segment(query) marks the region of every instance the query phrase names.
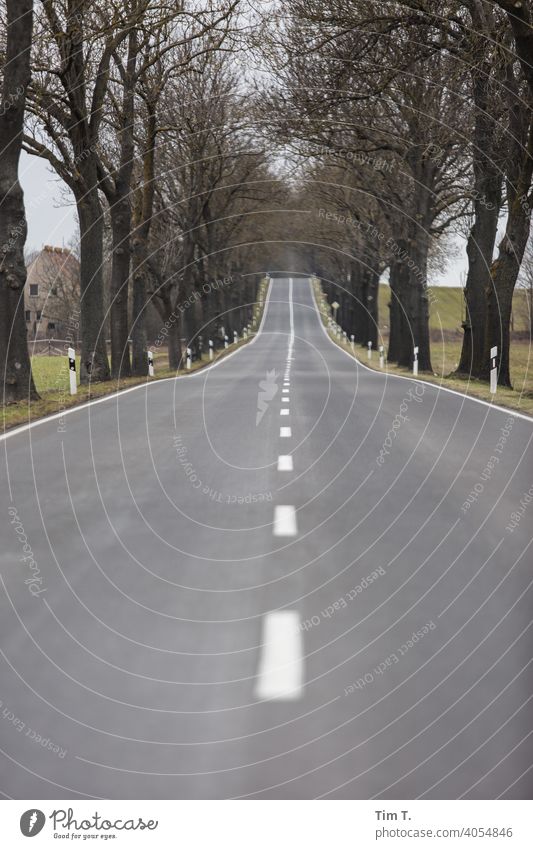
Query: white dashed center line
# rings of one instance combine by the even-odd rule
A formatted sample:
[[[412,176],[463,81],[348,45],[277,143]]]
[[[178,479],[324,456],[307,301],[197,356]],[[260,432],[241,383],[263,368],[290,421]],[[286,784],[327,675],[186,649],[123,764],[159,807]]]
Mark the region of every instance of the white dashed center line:
[[[292,432],[290,427],[280,427],[280,437],[283,438],[288,438],[292,436]]]
[[[285,416],[285,415],[289,415],[289,408],[282,408],[280,411],[280,415]]]
[[[279,537],[291,537],[297,535],[296,511],[293,505],[276,505],[274,512],[273,535]]]
[[[303,655],[302,636],[299,627],[299,618],[296,610],[270,611],[263,619],[262,646],[259,666],[254,693],[256,699],[291,700],[297,699],[302,695],[303,679]]]
[[[278,457],[278,461],[277,470],[280,471],[293,471],[293,460],[292,455],[281,455]]]

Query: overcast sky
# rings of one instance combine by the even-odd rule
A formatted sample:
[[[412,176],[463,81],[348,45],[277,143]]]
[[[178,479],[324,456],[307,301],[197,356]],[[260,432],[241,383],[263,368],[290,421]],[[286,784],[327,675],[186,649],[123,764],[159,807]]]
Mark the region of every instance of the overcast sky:
[[[28,229],[27,252],[40,249],[46,244],[61,247],[66,246],[77,233],[77,218],[73,197],[63,182],[59,180],[45,161],[23,153],[20,168],[20,178],[25,194]],[[446,271],[432,274],[429,283],[435,285],[460,286],[466,270],[465,240],[457,240],[458,256],[450,261]]]

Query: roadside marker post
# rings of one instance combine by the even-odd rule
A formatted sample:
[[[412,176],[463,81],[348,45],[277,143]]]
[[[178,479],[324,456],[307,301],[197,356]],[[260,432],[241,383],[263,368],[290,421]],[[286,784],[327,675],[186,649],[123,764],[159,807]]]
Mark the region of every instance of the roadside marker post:
[[[228,347],[228,337],[226,334],[224,337],[224,346],[226,350]]]
[[[352,352],[354,352],[354,344],[355,338],[353,333],[350,337],[351,345]]]
[[[371,360],[372,358],[372,341],[369,341],[368,344],[368,360]]]
[[[415,345],[414,349],[413,370],[413,375],[418,375],[418,359],[419,347]]]
[[[213,359],[213,340],[209,339],[209,358],[211,362]]]
[[[191,348],[188,347],[186,352],[187,356],[186,361],[186,367],[189,371],[191,369],[192,353]]]
[[[148,351],[148,373],[150,377],[154,377],[154,372],[153,355],[152,351]]]
[[[497,378],[498,374],[497,363],[498,350],[497,346],[491,347],[490,354],[491,363],[490,366],[490,393],[495,394],[497,390]]]
[[[379,362],[380,368],[384,368],[384,349],[383,345],[379,345]]]
[[[237,331],[234,331],[234,344],[237,344],[238,342],[238,336]]]
[[[77,393],[76,362],[75,359],[75,350],[69,346],[68,351],[69,371],[70,395],[78,394]]]

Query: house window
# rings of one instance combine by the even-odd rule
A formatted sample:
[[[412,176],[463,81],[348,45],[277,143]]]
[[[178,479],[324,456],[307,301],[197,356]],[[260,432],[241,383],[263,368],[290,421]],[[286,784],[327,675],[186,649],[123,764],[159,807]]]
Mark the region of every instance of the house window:
[[[29,295],[33,297],[38,296],[38,284],[30,284],[30,291]]]
[[[48,322],[48,330],[55,330],[56,327],[55,322]]]
[[[41,319],[42,312],[41,310],[37,310],[36,317],[37,321],[40,321]]]
[[[25,313],[25,318],[26,322],[30,322],[31,320],[31,312],[30,310],[26,310]]]

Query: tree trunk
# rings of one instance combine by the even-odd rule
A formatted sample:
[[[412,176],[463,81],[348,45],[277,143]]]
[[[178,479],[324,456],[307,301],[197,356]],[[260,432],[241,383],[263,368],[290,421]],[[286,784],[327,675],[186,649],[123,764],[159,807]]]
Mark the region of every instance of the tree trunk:
[[[489,109],[489,86],[490,68],[483,68],[481,73],[475,68],[473,74],[473,97],[475,105],[475,119],[473,142],[474,204],[474,220],[467,243],[468,270],[464,294],[466,309],[462,350],[457,373],[478,376],[482,373],[485,340],[486,302],[486,293],[490,283],[490,270],[492,263],[501,199],[502,177],[495,154],[495,134],[497,125]]]
[[[387,356],[388,361],[393,362],[398,362],[400,347],[400,340],[403,330],[403,312],[401,306],[403,296],[402,292],[403,276],[403,267],[401,262],[392,258],[389,268],[389,285],[391,293],[389,307],[389,340]]]
[[[81,383],[110,380],[110,373],[105,342],[104,319],[103,273],[103,214],[96,181],[96,174],[84,173],[84,184],[91,187],[87,190],[83,188],[76,192],[76,199],[80,230],[80,287],[81,319],[81,352],[80,379]]]
[[[177,317],[175,322],[170,325],[168,340],[168,358],[169,368],[177,370],[183,366],[182,358],[181,339],[181,321],[179,317]]]
[[[135,144],[134,139],[135,103],[135,78],[138,50],[138,34],[136,28],[131,28],[128,38],[128,53],[122,81],[123,92],[119,134],[120,144],[120,160],[113,191],[109,197],[113,240],[113,254],[111,282],[111,351],[112,373],[114,377],[128,377],[131,373],[129,346],[128,340],[129,335],[128,293],[131,257],[131,233],[132,221],[131,192],[134,163]]]
[[[147,345],[145,325],[146,291],[146,271],[147,249],[145,239],[138,234],[133,237],[133,300],[132,306],[133,318],[131,335],[132,341],[132,373],[137,376],[146,376],[148,372],[148,366]]]
[[[37,399],[28,351],[24,307],[24,286],[27,279],[23,253],[27,230],[23,194],[18,178],[18,173],[25,105],[25,93],[30,77],[30,54],[33,24],[33,0],[7,0],[7,40],[0,121],[0,195],[1,199],[0,234],[1,253],[0,258],[0,363],[2,370],[2,400],[4,404],[24,399]]]
[[[363,270],[363,276],[364,284],[363,288],[364,294],[364,313],[366,321],[365,332],[366,338],[361,340],[363,345],[367,345],[370,340],[375,351],[377,347],[379,330],[378,325],[378,305],[379,273],[378,269],[368,264]]]
[[[131,210],[129,200],[127,196],[115,202],[110,209],[111,217],[113,253],[111,277],[111,301],[110,316],[111,358],[112,376],[115,378],[131,376],[129,345],[128,289],[130,272],[130,248]]]
[[[510,340],[510,328],[513,294],[530,231],[531,208],[522,196],[517,196],[512,203],[509,212],[505,234],[500,243],[498,256],[491,268],[492,281],[487,291],[487,317],[483,363],[480,376],[484,379],[489,379],[490,369],[490,352],[493,345],[498,347],[498,385],[511,387],[509,356]]]
[[[143,156],[143,175],[142,184],[139,191],[134,223],[134,234],[132,240],[133,311],[132,320],[132,373],[137,376],[146,376],[148,372],[148,362],[146,345],[145,317],[147,282],[147,264],[149,245],[149,236],[153,211],[155,183],[155,149],[157,130],[156,116],[157,100],[147,102],[146,140]]]
[[[405,283],[403,288],[401,305],[404,311],[404,320],[399,341],[398,365],[408,368],[412,367],[414,356],[414,346],[418,347],[418,362],[420,371],[432,371],[430,351],[429,324],[429,305],[427,287],[427,272],[428,240],[427,231],[421,226],[416,226],[413,221],[409,221],[410,238],[406,241],[406,253],[402,260]]]

